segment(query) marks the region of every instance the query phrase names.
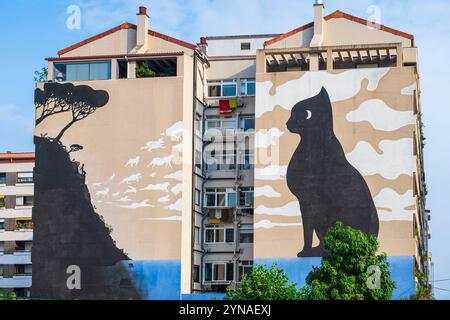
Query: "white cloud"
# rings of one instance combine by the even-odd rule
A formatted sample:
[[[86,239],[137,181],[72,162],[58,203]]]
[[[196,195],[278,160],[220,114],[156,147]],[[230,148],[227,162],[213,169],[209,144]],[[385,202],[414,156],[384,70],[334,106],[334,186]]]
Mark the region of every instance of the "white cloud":
[[[141,189],[143,191],[163,191],[168,192],[168,188],[170,187],[170,183],[164,183],[162,184],[151,184],[147,186],[146,187]]]
[[[160,149],[164,149],[164,142],[163,138],[162,138],[157,141],[153,141],[147,142],[147,143],[143,148],[142,146],[141,150],[145,150],[151,153],[154,150]]]
[[[184,127],[183,122],[182,123],[181,121],[176,123],[165,131],[165,135],[169,137],[174,139],[174,140],[178,141],[182,139]]]
[[[136,194],[137,192],[137,188],[130,186],[129,186],[127,190],[126,189],[125,194]]]
[[[302,223],[275,223],[268,220],[263,220],[254,224],[254,229],[270,229],[278,227],[301,227],[302,225]]]
[[[182,209],[182,200],[180,199],[178,199],[175,203],[168,206],[165,208],[173,211],[180,211],[181,213]]]
[[[255,197],[260,197],[277,198],[281,197],[281,194],[277,192],[270,186],[266,185],[267,186],[259,187],[255,187],[254,191]]]
[[[145,200],[139,203],[133,203],[129,205],[124,205],[120,206],[120,207],[128,209],[132,209],[149,208],[154,208],[154,206],[148,203],[148,200]]]
[[[163,197],[162,197],[157,200],[159,203],[165,203],[170,201],[170,195],[168,195]]]
[[[183,184],[178,184],[172,188],[171,191],[173,193],[176,195],[180,194],[181,193],[183,188]]]
[[[131,202],[132,200],[127,196],[123,197],[120,199],[116,201],[120,202]]]
[[[255,214],[258,215],[280,216],[293,217],[300,217],[301,215],[300,206],[298,201],[293,201],[295,202],[290,202],[285,205],[281,207],[273,208],[269,208],[263,205],[259,206],[255,209]]]
[[[379,99],[372,99],[364,102],[360,105],[358,109],[347,114],[347,120],[351,122],[359,122],[368,121],[375,129],[383,131],[394,131],[408,125],[415,124],[416,120],[413,111],[398,111],[391,108],[383,101]]]
[[[255,171],[255,179],[262,180],[270,180],[268,181],[282,180],[286,177],[287,169],[288,166],[283,166],[273,165],[268,167],[260,168],[256,168]]]
[[[101,196],[106,197],[109,193],[110,189],[109,188],[105,188],[105,189],[100,190],[96,192],[96,196]]]
[[[278,105],[287,110],[291,110],[294,105],[300,101],[316,96],[324,86],[329,95],[331,102],[346,100],[354,96],[360,91],[362,84],[362,80],[366,79],[369,81],[367,88],[370,92],[377,89],[379,81],[389,72],[389,68],[370,68],[368,69],[358,69],[346,71],[336,74],[329,73],[326,71],[322,71],[305,73],[301,78],[289,81],[276,89],[275,95],[270,94],[273,84],[271,81],[257,83],[256,110],[256,117],[259,118],[265,113],[271,111]]]
[[[182,217],[180,216],[169,216],[171,217],[167,217],[151,218],[146,218],[142,220],[146,221],[182,221]]]
[[[168,175],[164,176],[164,179],[172,179],[178,181],[182,181],[183,179],[183,173],[180,169],[180,171],[175,172]]]
[[[279,138],[285,134],[285,133],[280,130],[277,128],[272,128],[269,130],[258,130],[255,135],[255,147],[258,148],[267,148],[271,146],[278,145],[279,141]]]
[[[387,179],[394,180],[403,174],[411,176],[416,169],[415,166],[415,160],[413,154],[413,139],[405,138],[406,139],[394,140],[384,140],[380,142],[379,147],[383,152],[380,156],[368,142],[360,141],[356,146],[354,150],[346,155],[349,162],[364,176],[379,174]]]
[[[379,217],[381,221],[392,221],[401,220],[412,221],[413,217],[414,210],[405,210],[409,207],[414,206],[416,202],[412,190],[407,191],[405,194],[401,195],[394,190],[390,188],[385,188],[380,192],[378,196],[374,198],[374,202],[378,212]]]
[[[414,83],[409,86],[402,89],[401,92],[402,95],[413,95],[415,90],[417,89],[417,85],[415,81]]]

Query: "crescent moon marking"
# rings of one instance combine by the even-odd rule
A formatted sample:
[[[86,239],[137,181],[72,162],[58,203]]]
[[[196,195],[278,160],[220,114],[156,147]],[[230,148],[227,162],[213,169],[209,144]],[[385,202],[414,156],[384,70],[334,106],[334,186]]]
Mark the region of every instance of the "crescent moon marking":
[[[307,112],[307,120],[308,120],[312,118],[312,112],[310,110],[306,110]]]

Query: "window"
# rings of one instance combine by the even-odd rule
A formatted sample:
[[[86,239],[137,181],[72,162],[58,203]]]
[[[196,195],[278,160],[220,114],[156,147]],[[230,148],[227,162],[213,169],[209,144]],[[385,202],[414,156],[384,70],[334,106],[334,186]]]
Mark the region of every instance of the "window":
[[[19,172],[18,175],[17,179],[17,183],[20,184],[33,183],[33,172]]]
[[[251,43],[249,42],[244,42],[242,43],[241,44],[241,50],[250,50],[251,48]]]
[[[2,185],[6,184],[6,173],[0,173],[0,185],[4,184]]]
[[[206,207],[211,208],[232,208],[236,207],[236,195],[235,191],[231,188],[207,188],[205,193],[205,197]]]
[[[193,274],[193,278],[195,283],[199,283],[200,281],[200,266],[196,265],[194,265]]]
[[[195,129],[197,133],[201,134],[202,132],[202,116],[198,113],[196,113],[195,124]]]
[[[32,230],[33,228],[33,223],[31,218],[18,218],[20,219],[16,219],[16,230]]]
[[[253,261],[240,261],[239,264],[239,282],[241,282],[243,280],[243,276],[251,274],[253,267]]]
[[[206,130],[211,129],[216,129],[220,130],[223,129],[236,129],[237,127],[237,123],[236,119],[230,118],[208,118],[206,121]]]
[[[240,188],[239,197],[239,206],[241,207],[248,208],[252,208],[254,205],[254,188],[252,187],[242,187],[244,188]]]
[[[200,244],[200,229],[199,227],[195,227],[194,230],[194,243],[196,244]]]
[[[237,95],[237,84],[236,80],[219,80],[217,81],[209,81],[208,84],[208,96],[211,97],[236,97]]]
[[[232,228],[225,228],[213,225],[210,225],[205,227],[205,241],[207,244],[222,243],[234,243],[234,229]]]
[[[4,272],[3,269],[3,265],[0,265],[0,277],[3,277]]]
[[[70,63],[63,64],[59,63],[54,65],[55,67],[55,81],[73,81],[96,80],[107,80],[111,79],[111,61],[101,61],[99,62]]]
[[[195,205],[200,206],[201,204],[201,191],[199,189],[195,189]]]
[[[141,78],[162,77],[173,77],[177,76],[177,58],[160,58],[162,59],[140,60],[136,62],[136,78]]]
[[[22,207],[20,206],[26,207],[33,206],[34,198],[33,196],[17,196],[16,199],[16,206]]]
[[[234,264],[232,263],[205,263],[205,282],[216,282],[233,281],[234,279]]]
[[[223,150],[221,151],[212,151],[210,156],[207,154],[207,163],[206,167],[207,171],[228,171],[236,169],[236,150]]]
[[[202,169],[202,152],[199,150],[195,150],[195,164],[196,168],[201,169]]]
[[[120,79],[124,79],[128,78],[128,62],[124,60],[119,60],[118,63],[118,73],[119,71],[118,78]]]
[[[243,170],[253,170],[255,165],[254,149],[253,140],[250,140],[250,136],[246,136],[242,145],[242,150],[244,150],[239,153],[239,159],[240,169]]]
[[[0,230],[4,230],[5,228],[5,220],[4,219],[0,219]]]
[[[239,239],[240,243],[243,243],[250,244],[254,242],[254,230],[252,225],[242,225],[239,231]]]
[[[256,84],[255,79],[241,79],[241,95],[244,96],[255,96],[256,92]]]
[[[254,130],[255,130],[255,118],[253,117],[245,117],[241,119],[240,128],[241,129],[245,131]]]

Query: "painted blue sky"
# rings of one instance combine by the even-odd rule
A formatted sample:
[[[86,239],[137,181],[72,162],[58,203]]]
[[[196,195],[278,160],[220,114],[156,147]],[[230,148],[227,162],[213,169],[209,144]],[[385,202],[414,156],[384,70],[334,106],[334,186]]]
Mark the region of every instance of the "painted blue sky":
[[[312,0],[108,0],[17,0],[0,2],[0,28],[1,50],[0,69],[3,75],[0,79],[0,137],[0,152],[11,151],[34,151],[32,138],[34,117],[33,94],[34,89],[33,72],[45,66],[45,58],[52,56],[60,49],[126,21],[135,23],[135,14],[139,5],[146,5],[149,9],[152,29],[194,43],[198,42],[200,36],[259,33],[282,33],[312,21]],[[450,179],[450,140],[447,131],[450,115],[450,107],[445,95],[448,89],[450,70],[450,41],[448,36],[450,32],[450,0],[435,0],[429,3],[418,0],[391,1],[387,0],[361,0],[357,1],[325,0],[326,12],[329,13],[338,9],[366,19],[372,14],[367,10],[372,4],[381,8],[381,23],[414,35],[420,50],[420,71],[426,142],[426,171],[429,190],[428,208],[432,210],[431,247],[435,264],[435,280],[450,278],[450,253],[447,246],[450,241],[450,216],[446,202],[449,195],[448,186]],[[67,9],[70,5],[78,5],[81,9],[81,27],[78,31],[66,29]],[[450,300],[450,292],[436,289],[437,298]],[[436,282],[436,287],[450,290],[450,282]]]

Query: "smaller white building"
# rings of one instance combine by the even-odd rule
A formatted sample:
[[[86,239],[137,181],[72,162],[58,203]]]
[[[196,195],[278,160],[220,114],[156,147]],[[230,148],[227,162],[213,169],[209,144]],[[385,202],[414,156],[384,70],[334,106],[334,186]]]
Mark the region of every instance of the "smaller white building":
[[[33,235],[32,209],[34,201],[34,192],[33,173],[35,158],[35,153],[8,153],[0,153],[0,293],[15,293],[18,299],[28,299],[30,296],[30,290],[32,283],[32,269],[31,254]]]

